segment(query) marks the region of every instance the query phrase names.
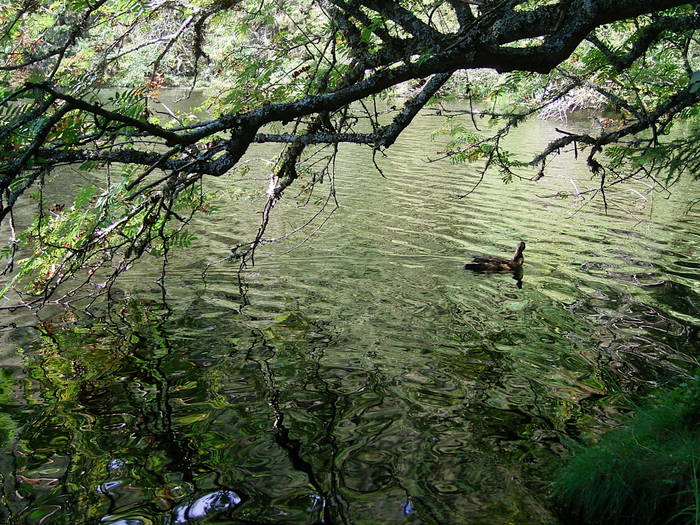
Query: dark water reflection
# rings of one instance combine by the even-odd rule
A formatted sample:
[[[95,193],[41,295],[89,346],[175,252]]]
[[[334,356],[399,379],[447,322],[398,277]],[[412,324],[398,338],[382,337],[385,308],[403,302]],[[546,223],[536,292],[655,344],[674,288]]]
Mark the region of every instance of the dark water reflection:
[[[353,151],[339,160],[337,183],[341,208],[311,243],[302,238],[266,248],[246,276],[250,305],[242,309],[235,269],[219,261],[258,221],[259,199],[227,196],[228,181],[221,181],[222,212],[195,226],[200,242],[174,262],[168,285],[172,300],[167,311],[148,296],[149,267],[138,269],[122,285],[125,301],[100,320],[56,317],[41,323],[16,315],[20,329],[6,333],[0,389],[2,520],[9,523],[296,523],[421,523],[520,524],[557,523],[545,500],[549,476],[571,440],[587,440],[608,428],[636,396],[679,381],[696,366],[700,300],[698,211],[685,212],[697,189],[681,186],[671,199],[634,200],[626,190],[608,196],[611,206],[606,215],[597,201],[581,209],[580,201],[536,198],[569,187],[577,168],[569,159],[553,166],[551,178],[539,185],[507,185],[487,180],[469,200],[450,199],[478,177],[468,168],[426,164],[421,158],[439,148],[424,141],[433,123],[422,119],[386,161],[384,180]],[[522,288],[508,275],[473,275],[460,267],[474,253],[509,254],[521,237],[528,242]],[[288,231],[310,214],[290,197],[272,226],[275,235]],[[552,131],[550,124],[535,122],[516,139],[525,151]],[[200,273],[205,263],[216,263],[203,283]]]
[[[469,423],[470,407],[480,397],[443,364],[437,372],[416,369],[400,378],[349,358],[341,367],[326,359],[330,353],[344,353],[343,344],[331,333],[293,312],[265,331],[235,332],[218,327],[223,340],[198,342],[176,336],[177,326],[157,326],[160,313],[133,304],[121,333],[106,335],[101,329],[54,332],[48,323],[25,364],[36,384],[34,406],[9,403],[22,431],[6,440],[12,456],[4,466],[5,517],[18,523],[62,522],[149,523],[152,518],[165,523],[275,521],[286,523],[398,522],[452,522],[460,516],[488,511],[492,515],[545,516],[525,485],[521,466],[503,460],[516,457],[535,466],[549,445],[542,429],[531,442],[531,428],[539,418],[520,409],[482,407],[473,414],[479,422]],[[206,325],[188,327],[205,331]]]

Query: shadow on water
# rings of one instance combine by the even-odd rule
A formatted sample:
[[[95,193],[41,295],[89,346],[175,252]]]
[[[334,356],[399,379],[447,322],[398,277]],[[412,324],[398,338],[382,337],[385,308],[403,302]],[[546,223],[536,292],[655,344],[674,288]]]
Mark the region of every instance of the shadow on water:
[[[536,187],[485,180],[468,200],[450,198],[478,178],[464,166],[443,171],[414,157],[416,151],[431,151],[425,140],[433,125],[421,119],[387,159],[383,179],[370,166],[358,164],[356,149],[338,160],[337,187],[341,207],[312,242],[267,245],[244,276],[249,303],[243,310],[236,269],[220,262],[259,220],[259,199],[232,197],[223,178],[212,182],[221,197],[221,213],[192,226],[200,240],[173,261],[169,279],[171,302],[167,308],[148,300],[149,267],[135,268],[122,283],[124,301],[94,319],[64,316],[5,319],[21,327],[4,331],[0,377],[0,426],[2,494],[0,520],[11,524],[331,523],[529,524],[556,523],[546,499],[549,476],[571,441],[587,441],[609,428],[635,397],[681,380],[696,367],[700,298],[698,211],[687,212],[684,199],[698,190],[679,190],[679,199],[632,203],[625,192],[609,195],[609,212],[568,199],[540,200],[537,195],[570,188],[571,160]],[[524,273],[487,274],[462,269],[474,253],[509,253],[516,239],[528,241]],[[292,198],[278,204],[270,235],[284,234],[307,218]],[[545,140],[553,125],[537,122],[519,127],[523,149],[537,147],[527,141]],[[213,264],[203,284],[201,270],[207,263]]]
[[[562,439],[583,438],[620,409],[619,396],[683,372],[694,361],[682,352],[695,334],[648,306],[608,296],[606,305],[619,300],[619,310],[600,309],[594,300],[578,302],[563,310],[546,301],[524,298],[504,274],[497,276],[504,287],[499,321],[489,322],[455,296],[443,303],[450,320],[435,347],[359,351],[341,327],[306,316],[301,308],[290,306],[261,328],[250,328],[255,319],[211,316],[205,301],[190,304],[191,312],[171,316],[156,304],[129,302],[110,320],[88,323],[57,319],[38,324],[38,337],[24,346],[23,372],[7,370],[2,376],[2,435],[3,518],[8,523],[414,523],[555,523],[544,503],[547,476],[564,450]],[[593,330],[602,344],[592,349],[587,339]]]
[[[152,305],[131,303],[122,310],[119,321],[82,326],[57,322],[40,325],[40,337],[27,348],[22,393],[12,389],[12,375],[5,376],[4,406],[13,412],[4,419],[3,445],[10,453],[3,462],[4,517],[8,523],[149,523],[153,520],[165,523],[213,522],[364,523],[418,522],[447,523],[480,509],[537,520],[546,514],[524,485],[518,458],[537,463],[547,453],[544,438],[534,451],[523,448],[518,429],[537,424],[539,418],[518,409],[510,411],[470,408],[463,403],[464,388],[448,377],[430,379],[418,370],[405,379],[414,385],[407,391],[396,374],[349,357],[341,366],[327,359],[330,352],[343,352],[343,342],[331,331],[291,309],[265,330],[217,326],[217,342],[199,340],[200,331],[213,328],[189,317],[163,321],[162,311]],[[477,409],[481,422],[470,421],[470,411]],[[502,384],[502,379],[491,377],[486,383]],[[493,492],[508,489],[509,498]]]

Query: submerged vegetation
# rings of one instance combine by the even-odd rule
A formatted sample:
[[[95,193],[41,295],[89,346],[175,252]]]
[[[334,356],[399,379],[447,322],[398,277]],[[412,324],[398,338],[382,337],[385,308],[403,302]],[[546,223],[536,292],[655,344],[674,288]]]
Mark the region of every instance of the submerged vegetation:
[[[700,377],[696,377],[639,410],[619,429],[604,435],[596,445],[576,447],[574,456],[560,473],[554,484],[553,495],[567,523],[596,524],[628,524],[649,525],[669,523],[680,524],[697,524],[700,519]]]

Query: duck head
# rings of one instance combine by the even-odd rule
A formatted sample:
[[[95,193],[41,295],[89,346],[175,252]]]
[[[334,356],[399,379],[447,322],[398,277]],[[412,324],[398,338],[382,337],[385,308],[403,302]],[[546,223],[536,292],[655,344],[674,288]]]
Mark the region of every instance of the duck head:
[[[524,261],[523,252],[524,251],[526,246],[525,242],[521,241],[518,245],[512,260],[514,264],[520,266],[522,265]]]

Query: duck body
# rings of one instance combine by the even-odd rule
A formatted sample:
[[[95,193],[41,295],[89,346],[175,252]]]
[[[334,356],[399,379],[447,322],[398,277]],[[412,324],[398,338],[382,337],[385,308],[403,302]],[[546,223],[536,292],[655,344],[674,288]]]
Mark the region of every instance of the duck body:
[[[476,257],[470,262],[464,264],[463,269],[479,272],[513,272],[521,270],[524,262],[523,252],[525,249],[525,243],[521,241],[517,247],[513,258],[509,259],[497,257]]]

